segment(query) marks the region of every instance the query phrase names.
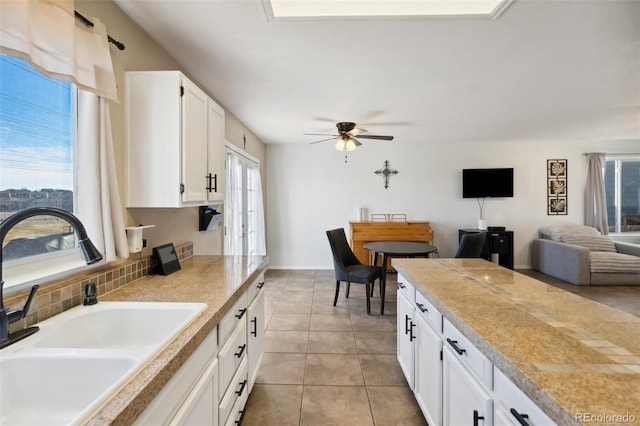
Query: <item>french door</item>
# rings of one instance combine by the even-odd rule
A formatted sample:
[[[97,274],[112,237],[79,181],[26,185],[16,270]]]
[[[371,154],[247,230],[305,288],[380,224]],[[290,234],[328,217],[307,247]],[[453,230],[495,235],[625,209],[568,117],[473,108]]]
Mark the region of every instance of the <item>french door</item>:
[[[225,206],[225,223],[224,254],[229,255],[266,255],[265,244],[264,213],[259,165],[258,161],[235,147],[227,146],[225,156],[227,177],[226,181]]]

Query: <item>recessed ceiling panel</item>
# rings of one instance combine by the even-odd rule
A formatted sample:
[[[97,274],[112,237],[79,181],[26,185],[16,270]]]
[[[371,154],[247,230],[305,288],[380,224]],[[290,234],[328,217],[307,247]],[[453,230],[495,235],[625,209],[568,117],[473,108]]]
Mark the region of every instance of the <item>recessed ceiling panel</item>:
[[[264,0],[265,8],[272,19],[320,18],[369,17],[425,17],[468,16],[480,16],[496,18],[513,0]]]

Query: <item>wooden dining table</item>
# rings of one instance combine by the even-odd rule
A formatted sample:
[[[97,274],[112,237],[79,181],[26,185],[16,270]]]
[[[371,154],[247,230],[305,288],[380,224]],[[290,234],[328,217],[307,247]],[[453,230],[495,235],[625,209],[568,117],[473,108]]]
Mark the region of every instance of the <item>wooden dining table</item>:
[[[437,254],[438,250],[436,246],[419,242],[395,241],[379,241],[377,242],[371,242],[364,245],[364,249],[373,253],[373,265],[377,265],[378,258],[378,254],[382,254],[382,268],[386,269],[387,261],[389,257],[427,257],[431,254]],[[386,275],[387,271],[383,270],[380,282],[381,314],[384,314],[384,307],[386,284]],[[373,286],[371,291],[373,295]]]

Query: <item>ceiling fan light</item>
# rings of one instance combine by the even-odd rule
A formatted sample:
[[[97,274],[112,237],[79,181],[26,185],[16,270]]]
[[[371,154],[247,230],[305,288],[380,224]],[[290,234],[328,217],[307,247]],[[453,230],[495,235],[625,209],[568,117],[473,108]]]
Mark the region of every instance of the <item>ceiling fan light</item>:
[[[353,140],[354,139],[349,138],[347,142],[345,147],[348,152],[352,151],[356,149],[356,146]]]
[[[340,151],[345,151],[346,148],[347,150],[347,143],[349,140],[343,137],[342,137],[340,138],[339,138],[335,145],[335,148]]]

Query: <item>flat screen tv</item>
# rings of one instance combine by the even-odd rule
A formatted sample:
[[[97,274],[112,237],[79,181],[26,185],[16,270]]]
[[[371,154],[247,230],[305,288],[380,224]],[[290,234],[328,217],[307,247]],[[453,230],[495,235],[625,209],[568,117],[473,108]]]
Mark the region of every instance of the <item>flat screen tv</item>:
[[[462,178],[462,188],[463,198],[505,197],[513,197],[513,168],[494,168],[490,169],[463,169]]]

